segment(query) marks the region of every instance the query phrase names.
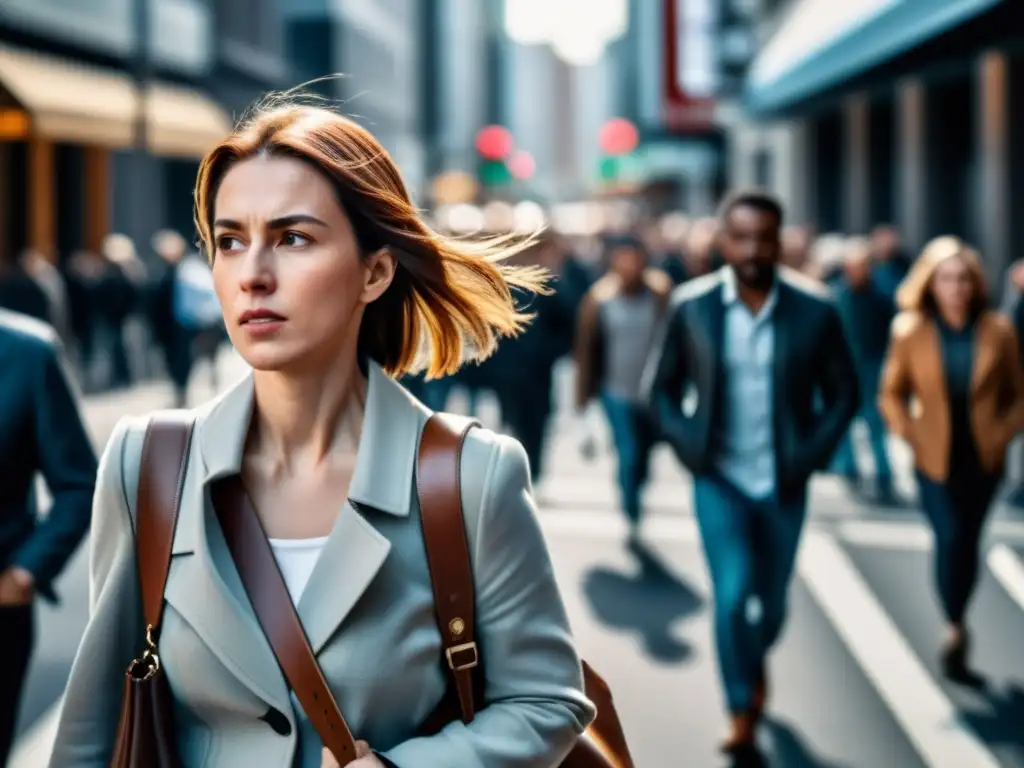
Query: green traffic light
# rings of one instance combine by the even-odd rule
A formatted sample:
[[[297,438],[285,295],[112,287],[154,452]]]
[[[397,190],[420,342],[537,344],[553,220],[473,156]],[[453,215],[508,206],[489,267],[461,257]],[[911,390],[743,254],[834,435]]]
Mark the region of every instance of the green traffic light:
[[[500,160],[487,160],[480,163],[478,172],[481,184],[489,187],[505,185],[511,183],[512,176],[504,161]]]

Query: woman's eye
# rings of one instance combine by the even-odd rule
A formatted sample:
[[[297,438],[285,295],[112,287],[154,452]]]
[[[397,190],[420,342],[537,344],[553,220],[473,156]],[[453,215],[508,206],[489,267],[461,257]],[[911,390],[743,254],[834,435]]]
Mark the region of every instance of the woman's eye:
[[[282,235],[281,244],[287,247],[302,247],[310,244],[309,238],[297,232],[287,232]]]
[[[240,241],[237,237],[228,235],[223,235],[217,238],[217,249],[223,252],[228,252],[236,249],[240,247]]]

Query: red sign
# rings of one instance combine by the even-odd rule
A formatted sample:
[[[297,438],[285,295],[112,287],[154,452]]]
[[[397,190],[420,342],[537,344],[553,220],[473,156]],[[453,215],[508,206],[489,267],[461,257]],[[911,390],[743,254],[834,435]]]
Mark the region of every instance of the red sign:
[[[688,36],[683,12],[686,2],[707,3],[708,0],[663,0],[665,37],[664,44],[664,91],[662,100],[664,124],[668,130],[683,133],[708,131],[714,126],[715,104],[714,97],[688,93],[685,84],[683,61],[684,49]],[[689,30],[693,34],[697,34],[699,30]]]

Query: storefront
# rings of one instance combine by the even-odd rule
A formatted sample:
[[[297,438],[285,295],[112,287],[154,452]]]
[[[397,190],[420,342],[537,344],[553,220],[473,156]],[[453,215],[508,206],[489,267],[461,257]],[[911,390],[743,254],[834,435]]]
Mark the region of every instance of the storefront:
[[[80,241],[79,247],[96,247],[109,228],[109,193],[108,152],[131,145],[138,102],[132,84],[123,74],[35,53],[0,46],[0,258],[10,259],[26,247],[34,248],[55,259],[63,242]]]
[[[994,278],[1024,246],[1024,231],[1009,213],[1024,203],[1021,158],[1008,137],[1019,130],[1024,69],[1021,65],[1024,35],[1024,4],[1009,0],[882,0],[798,0],[779,10],[774,31],[750,68],[744,99],[750,126],[745,140],[752,152],[739,163],[751,165],[754,151],[774,152],[776,173],[772,185],[803,199],[803,219],[821,229],[857,234],[886,221],[898,224],[911,251],[938,234],[957,234],[979,245]]]
[[[143,96],[129,74],[139,44],[130,4],[113,0],[93,0],[87,4],[69,4],[62,0],[5,0],[0,20],[0,259],[12,260],[26,248],[35,248],[55,260],[65,259],[81,248],[96,249],[111,230],[131,234],[145,253],[149,236],[157,227],[172,226],[191,236],[191,191],[199,158],[231,129],[229,113],[200,89],[211,70],[214,45],[209,3],[204,0],[151,0],[153,35],[148,42],[151,78]],[[145,119],[147,155],[136,153],[137,129]]]

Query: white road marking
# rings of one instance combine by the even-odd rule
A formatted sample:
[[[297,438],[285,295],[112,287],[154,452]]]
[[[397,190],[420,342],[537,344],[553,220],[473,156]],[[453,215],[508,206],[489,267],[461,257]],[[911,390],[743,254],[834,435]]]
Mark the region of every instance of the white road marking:
[[[989,551],[987,558],[988,565],[993,574],[1013,600],[1024,610],[1024,563],[1006,544],[998,544]]]
[[[890,710],[928,768],[998,768],[999,763],[977,736],[963,724],[955,708],[929,674],[875,597],[839,544],[831,536],[815,531],[807,531],[799,557],[799,572],[803,581],[830,620],[837,633]]]
[[[596,539],[608,541],[624,540],[628,533],[628,525],[620,515],[603,512],[550,511],[540,513],[539,517],[542,529],[546,534],[556,536],[573,536],[585,539]],[[688,517],[650,517],[644,520],[641,529],[641,537],[658,541],[685,543],[692,543],[698,541],[698,532],[695,519]]]
[[[63,700],[62,695],[23,735],[16,740],[16,744],[9,759],[9,768],[45,768],[51,756],[60,710]]]
[[[870,521],[849,521],[841,524],[838,529],[842,539],[849,543],[876,548],[906,550],[929,550],[932,545],[932,534],[924,523],[897,521],[878,522]]]
[[[932,548],[933,537],[930,529],[925,521],[867,521],[861,520],[841,523],[838,527],[840,537],[846,542],[875,548],[918,551],[926,551]],[[1009,541],[1013,543],[1024,543],[1024,524],[1018,520],[994,520],[986,526],[985,537]]]

